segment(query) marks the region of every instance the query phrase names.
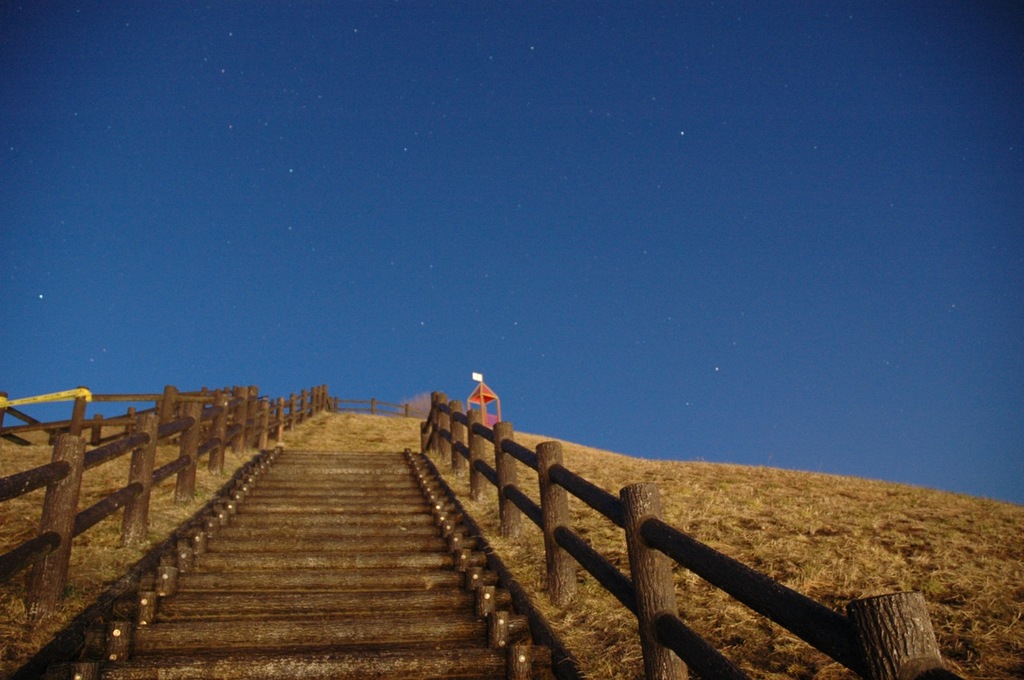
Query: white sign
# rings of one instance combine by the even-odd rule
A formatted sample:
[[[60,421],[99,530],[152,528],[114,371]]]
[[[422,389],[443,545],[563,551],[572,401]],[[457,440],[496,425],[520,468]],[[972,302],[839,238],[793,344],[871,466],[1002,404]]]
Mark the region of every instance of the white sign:
[[[483,382],[483,376],[481,373],[473,372],[472,375],[472,379],[477,382]]]

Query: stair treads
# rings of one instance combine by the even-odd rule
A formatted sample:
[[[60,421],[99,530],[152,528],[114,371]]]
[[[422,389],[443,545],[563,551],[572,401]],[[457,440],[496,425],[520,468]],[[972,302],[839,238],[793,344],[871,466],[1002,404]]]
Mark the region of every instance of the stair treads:
[[[382,649],[399,645],[449,644],[461,646],[487,646],[486,627],[471,613],[444,612],[432,613],[404,614],[400,616],[357,616],[340,619],[276,621],[246,620],[232,621],[230,625],[206,621],[171,622],[137,628],[135,635],[135,656],[160,654],[175,650],[192,653],[232,649],[260,651],[268,649],[296,651],[306,649],[329,649],[378,647]]]
[[[387,612],[389,616],[409,612],[437,610],[446,611],[460,609],[467,612],[475,605],[472,592],[452,587],[432,590],[403,590],[368,592],[304,592],[194,593],[180,593],[162,604],[156,622],[206,619],[226,620],[260,616],[317,614],[323,617],[331,615],[373,612]],[[496,605],[507,607],[507,603],[499,601]]]
[[[370,678],[378,680],[427,680],[445,678],[479,679],[504,678],[506,652],[487,648],[444,647],[439,649],[400,649],[378,650],[371,653],[344,650],[310,651],[294,654],[267,654],[246,652],[235,655],[219,654],[198,658],[192,655],[180,655],[138,659],[105,665],[100,674],[101,680],[193,680],[197,678],[230,678],[239,680],[322,679],[352,680]]]

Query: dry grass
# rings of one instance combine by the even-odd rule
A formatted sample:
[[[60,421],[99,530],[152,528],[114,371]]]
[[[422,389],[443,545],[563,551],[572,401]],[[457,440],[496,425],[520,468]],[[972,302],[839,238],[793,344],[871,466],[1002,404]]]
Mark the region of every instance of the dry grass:
[[[938,640],[949,667],[969,678],[1009,678],[1024,677],[1024,507],[891,483],[767,468],[703,463],[642,460],[563,442],[566,467],[613,493],[633,482],[656,482],[661,492],[667,521],[692,536],[834,609],[842,610],[850,600],[897,591],[918,590],[925,593]],[[468,501],[468,482],[461,478],[453,483],[465,504],[575,654],[591,678],[642,678],[641,660],[632,616],[581,569],[580,593],[569,608],[559,611],[543,595],[543,546],[539,532],[525,519],[523,537],[513,541],[499,538],[494,490],[481,502]],[[744,607],[684,569],[675,570],[680,609],[686,622],[755,678],[844,678],[856,676],[782,629]],[[628,564],[621,530],[576,499],[570,501],[575,530],[627,574]],[[521,486],[537,500],[533,471],[519,467]],[[520,433],[516,440],[531,448],[545,438]],[[441,471],[448,470],[447,462],[435,459]]]

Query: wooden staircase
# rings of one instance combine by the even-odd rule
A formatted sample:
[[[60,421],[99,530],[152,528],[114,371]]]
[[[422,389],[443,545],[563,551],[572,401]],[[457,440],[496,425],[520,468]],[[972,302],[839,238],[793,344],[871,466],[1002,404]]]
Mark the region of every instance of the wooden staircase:
[[[509,593],[499,587],[449,501],[439,499],[416,454],[277,452],[239,481],[234,494],[178,541],[177,553],[162,560],[159,571],[143,581],[124,621],[112,621],[89,637],[82,661],[51,666],[46,677],[136,680],[148,678],[552,678],[550,650],[532,643],[526,617],[511,612]]]

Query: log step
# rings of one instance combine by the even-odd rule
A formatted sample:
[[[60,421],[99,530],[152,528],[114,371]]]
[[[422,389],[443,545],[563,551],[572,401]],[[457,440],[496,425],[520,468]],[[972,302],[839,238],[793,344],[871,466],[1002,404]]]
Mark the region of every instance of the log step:
[[[439,536],[391,535],[386,538],[378,536],[349,537],[337,535],[317,535],[311,536],[303,532],[298,534],[275,539],[272,543],[268,543],[266,536],[247,538],[232,537],[228,539],[221,537],[208,541],[207,553],[247,554],[261,551],[277,553],[283,552],[306,553],[349,553],[353,552],[406,553],[410,551],[427,552],[444,550],[447,543]]]
[[[432,522],[425,522],[413,525],[393,524],[374,526],[338,522],[333,525],[324,523],[310,524],[298,517],[292,522],[284,521],[288,518],[278,518],[282,521],[272,523],[277,529],[311,539],[360,540],[380,539],[384,540],[412,538],[438,537],[440,532]],[[269,520],[256,525],[242,526],[234,524],[220,528],[216,538],[210,540],[208,545],[214,545],[215,541],[266,539],[271,533]]]
[[[425,511],[415,515],[378,515],[366,513],[358,514],[331,514],[305,515],[301,513],[283,513],[276,515],[269,513],[242,513],[230,517],[230,527],[264,527],[273,532],[282,527],[323,526],[365,526],[398,527],[420,526],[435,527],[434,519]]]
[[[341,650],[305,652],[298,654],[262,654],[172,655],[156,658],[142,658],[103,666],[96,677],[102,680],[191,680],[199,678],[231,678],[239,680],[278,680],[282,678],[293,678],[297,680],[361,680],[367,678],[382,680],[400,680],[441,678],[489,680],[505,677],[506,651],[480,648],[428,649],[379,650],[371,654]],[[541,648],[534,648],[535,666],[550,667],[550,654]],[[74,664],[67,664],[53,670],[54,677],[73,678]],[[534,677],[541,678],[550,676],[537,673]]]
[[[419,570],[453,568],[453,558],[445,553],[346,552],[247,552],[241,553],[211,552],[197,556],[195,570],[200,571],[249,571],[272,570],[339,570],[362,569],[396,569]],[[316,577],[306,576],[315,581]]]
[[[269,591],[292,592],[334,592],[357,591],[430,590],[441,588],[459,588],[464,582],[463,574],[450,570],[439,570],[435,571],[353,569],[342,572],[322,572],[312,578],[304,572],[295,570],[287,571],[274,570],[231,572],[192,572],[179,577],[177,593],[200,592],[238,592]],[[494,579],[492,574],[485,574],[485,584],[494,585]]]
[[[355,616],[337,619],[290,621],[238,620],[226,625],[218,621],[169,622],[138,628],[135,633],[135,657],[175,652],[201,653],[228,650],[238,651],[249,650],[256,652],[269,649],[285,652],[322,649],[371,649],[375,651],[406,645],[442,645],[487,647],[486,623],[471,614],[448,611],[441,613],[407,613],[400,616]],[[527,625],[524,617],[510,617],[510,637],[520,637],[525,634]]]
[[[182,593],[161,601],[155,622],[193,620],[225,620],[258,616],[269,618],[281,615],[297,615],[317,614],[324,617],[385,610],[390,615],[424,611],[471,610],[475,604],[472,592],[452,587],[443,589],[410,591],[337,592],[323,592],[299,593],[294,592],[206,593]],[[502,589],[496,592],[496,608],[508,609],[511,603],[507,592]]]

